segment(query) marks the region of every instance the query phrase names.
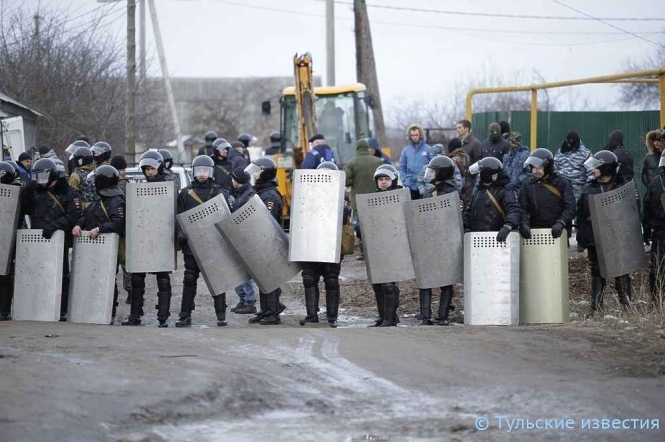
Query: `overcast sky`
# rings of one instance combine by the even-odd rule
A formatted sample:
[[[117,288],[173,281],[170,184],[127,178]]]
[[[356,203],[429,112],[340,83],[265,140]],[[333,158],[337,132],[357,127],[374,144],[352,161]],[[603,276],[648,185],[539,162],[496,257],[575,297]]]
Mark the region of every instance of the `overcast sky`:
[[[385,106],[399,106],[401,96],[440,98],[450,91],[454,84],[473,72],[493,66],[506,76],[522,76],[531,82],[531,72],[536,69],[549,81],[586,77],[620,72],[622,64],[629,57],[640,58],[655,51],[658,47],[644,39],[665,45],[665,1],[661,0],[472,0],[367,0],[380,87]],[[291,61],[293,54],[308,51],[313,54],[315,75],[325,76],[325,2],[317,0],[155,0],[170,73],[174,76],[197,77],[290,76],[293,71]],[[108,12],[106,31],[124,39],[126,22],[123,2],[105,4],[90,0],[0,0],[6,8],[22,6],[70,9],[72,18],[101,7]],[[338,84],[355,82],[355,64],[353,22],[352,0],[336,3],[336,75]],[[592,102],[609,110],[616,109],[616,89],[610,86],[589,86],[580,90]],[[659,21],[609,21],[622,31],[596,20],[564,20],[560,17],[587,18],[559,3],[575,8],[595,18],[659,18]],[[159,74],[152,26],[147,18],[148,54],[154,58],[152,73]],[[504,15],[559,16],[555,19],[510,18]],[[451,14],[444,11],[501,15],[505,17]],[[91,19],[88,15],[71,22],[72,27]],[[642,38],[635,37],[629,33],[638,33]]]

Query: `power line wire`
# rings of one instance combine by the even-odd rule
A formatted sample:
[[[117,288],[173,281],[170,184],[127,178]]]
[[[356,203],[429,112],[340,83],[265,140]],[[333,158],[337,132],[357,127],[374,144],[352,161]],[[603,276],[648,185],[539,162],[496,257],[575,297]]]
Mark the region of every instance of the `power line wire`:
[[[652,44],[653,44],[659,47],[664,47],[661,44],[648,39],[630,31],[626,30],[607,22],[606,19],[593,17],[593,16],[566,4],[558,0],[551,0],[551,1],[564,7],[571,10],[583,15],[591,19],[602,23],[608,26],[618,30],[624,33],[628,34]]]
[[[459,11],[443,10],[423,8],[405,7],[374,4],[366,4],[370,8],[414,12],[425,12],[429,13],[453,15],[472,16],[476,17],[480,16],[484,17],[505,18],[530,19],[545,20],[572,20],[576,21],[585,20],[598,20],[598,18],[588,17],[582,17],[534,15],[508,14]],[[664,21],[665,18],[643,17],[606,17],[599,20],[616,21]],[[353,6],[354,2],[336,0],[334,3]],[[315,0],[313,1],[322,2],[326,0]]]

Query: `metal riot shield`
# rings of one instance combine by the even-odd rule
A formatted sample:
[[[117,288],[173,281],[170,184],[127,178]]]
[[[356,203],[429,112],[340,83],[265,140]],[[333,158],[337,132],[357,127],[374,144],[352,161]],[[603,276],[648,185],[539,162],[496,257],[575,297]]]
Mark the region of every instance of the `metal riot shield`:
[[[413,279],[415,275],[411,256],[408,236],[406,232],[405,202],[410,201],[410,192],[408,188],[403,188],[397,190],[356,195],[356,200],[368,279],[373,284],[379,283],[394,282]]]
[[[226,241],[231,244],[239,256],[246,271],[257,284],[262,293],[268,293],[278,288],[299,273],[301,269],[297,263],[288,262],[289,238],[272,216],[258,195],[254,195],[249,201],[230,216],[215,224],[217,228]]]
[[[68,315],[68,321],[73,322],[100,324],[109,324],[111,320],[118,259],[119,236],[114,233],[98,235],[94,240],[88,236],[90,232],[84,231],[80,237],[74,239],[69,292]]]
[[[519,293],[520,237],[517,232],[510,233],[505,243],[500,243],[496,241],[497,232],[476,232],[464,234],[464,322],[468,325],[517,325],[519,321]]]
[[[232,214],[223,195],[219,195],[194,208],[177,215],[177,219],[180,226],[187,238],[189,247],[196,260],[211,295],[215,296],[233,289],[250,279],[238,255],[231,245],[216,231],[215,224]]]
[[[20,228],[17,232],[13,308],[13,319],[18,320],[47,321],[59,321],[60,315],[62,284],[63,260],[65,248],[65,238],[64,231],[57,230],[49,240],[42,237],[42,230],[26,230]]]
[[[634,182],[630,182],[621,187],[608,192],[594,195],[588,195],[595,245],[597,252],[601,276],[606,278],[625,275],[640,269],[645,263],[645,254],[643,243],[640,220],[637,207],[637,197]]]
[[[18,227],[20,211],[20,195],[21,187],[19,186],[0,184],[0,275],[8,275],[11,271],[11,266],[13,259],[15,247],[16,231]]]
[[[459,194],[456,192],[431,198],[405,202],[406,224],[416,281],[419,288],[431,288],[440,287],[462,282],[464,277],[464,247],[463,238],[464,232]]]
[[[176,189],[173,181],[149,183],[128,183],[126,190],[126,268],[129,273],[163,272],[174,271],[176,267],[175,232],[175,221]]]
[[[289,261],[335,263],[340,262],[342,227],[342,220],[344,204],[345,176],[344,171],[322,170],[295,170],[293,176],[293,194],[291,206],[289,255]]]
[[[520,323],[560,323],[569,322],[568,248],[565,236],[554,239],[550,229],[531,229],[531,239],[521,239],[520,258],[520,300],[519,309]]]

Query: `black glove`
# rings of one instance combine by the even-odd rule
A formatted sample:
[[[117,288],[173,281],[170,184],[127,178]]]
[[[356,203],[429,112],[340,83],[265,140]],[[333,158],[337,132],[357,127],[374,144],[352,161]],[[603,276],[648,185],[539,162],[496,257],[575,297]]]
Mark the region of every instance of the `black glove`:
[[[187,242],[187,238],[182,230],[178,232],[177,236],[177,240],[181,246],[182,248]]]
[[[648,246],[650,246],[652,233],[650,229],[644,229],[643,234],[643,240],[645,245]]]
[[[511,232],[512,230],[512,226],[510,225],[505,225],[503,226],[502,226],[497,235],[496,240],[498,242],[505,242],[508,236]]]
[[[522,222],[524,223],[520,223],[519,230],[520,233],[523,239],[531,239],[531,236],[530,227],[528,223]]]
[[[562,235],[563,231],[565,228],[565,224],[559,221],[558,221],[552,226],[551,233],[553,237],[554,238],[558,238]]]
[[[51,225],[49,225],[45,227],[44,226],[42,236],[46,239],[50,239],[57,230],[56,228]]]

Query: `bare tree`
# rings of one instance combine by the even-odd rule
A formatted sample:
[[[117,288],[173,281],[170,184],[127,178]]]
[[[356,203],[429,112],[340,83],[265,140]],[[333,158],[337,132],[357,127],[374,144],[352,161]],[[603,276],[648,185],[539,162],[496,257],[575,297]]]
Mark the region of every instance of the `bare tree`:
[[[620,93],[619,103],[624,106],[633,107],[644,110],[651,109],[658,109],[659,105],[659,88],[658,83],[626,83],[618,85]],[[629,59],[623,65],[623,71],[636,71],[659,68],[665,65],[665,46],[661,45],[651,54],[643,59]],[[651,78],[657,78],[656,76]]]
[[[67,12],[40,10],[36,12],[40,17],[39,32],[34,29],[33,14],[19,8],[3,18],[0,30],[0,90],[47,116],[37,122],[37,143],[46,143],[60,152],[76,137],[86,136],[92,140],[104,140],[112,145],[115,153],[124,153],[125,134],[125,87],[123,47],[105,31],[101,15],[88,17],[88,24],[67,27]],[[163,126],[156,130],[161,118],[159,94],[144,87],[141,124],[153,129],[152,135],[163,132]],[[151,133],[147,131],[143,135],[152,139]]]

